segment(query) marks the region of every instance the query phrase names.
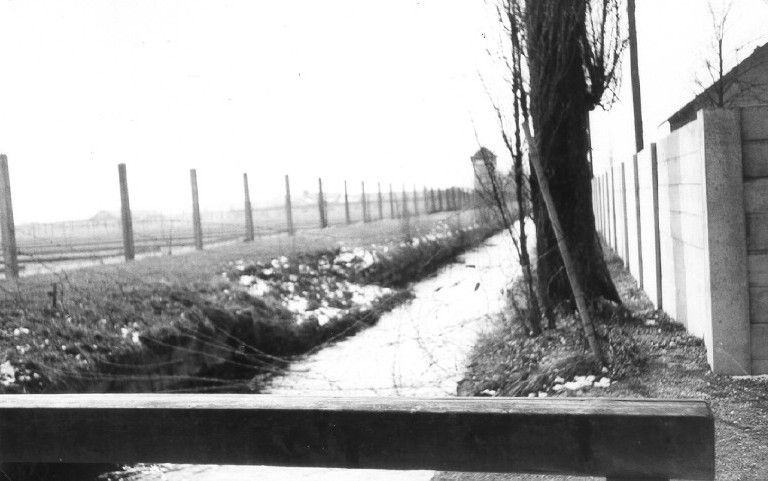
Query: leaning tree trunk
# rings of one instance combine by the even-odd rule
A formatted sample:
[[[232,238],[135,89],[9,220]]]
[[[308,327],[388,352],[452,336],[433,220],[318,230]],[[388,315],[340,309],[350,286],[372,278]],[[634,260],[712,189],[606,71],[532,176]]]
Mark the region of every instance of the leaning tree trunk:
[[[587,116],[590,109],[580,41],[583,37],[585,0],[526,0],[530,81],[530,100],[531,114],[536,136],[539,140],[541,163],[549,180],[555,206],[576,263],[577,274],[582,281],[587,299],[601,297],[620,302],[617,291],[608,272],[600,242],[596,233],[591,191],[591,172],[588,161],[588,135]],[[538,286],[540,295],[549,307],[573,298],[552,227],[536,179],[531,175],[532,202],[536,231]]]

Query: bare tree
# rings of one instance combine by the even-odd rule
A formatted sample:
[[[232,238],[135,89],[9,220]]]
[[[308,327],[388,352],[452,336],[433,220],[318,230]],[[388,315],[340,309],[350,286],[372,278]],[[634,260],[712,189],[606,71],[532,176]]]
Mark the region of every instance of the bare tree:
[[[768,102],[768,84],[763,79],[763,75],[752,75],[756,69],[766,66],[766,60],[760,58],[748,59],[743,62],[738,62],[741,52],[754,44],[750,42],[730,47],[728,45],[730,19],[733,9],[733,0],[723,3],[718,7],[710,0],[707,5],[711,20],[711,38],[710,53],[704,58],[704,68],[705,78],[696,78],[694,82],[702,94],[701,103],[697,108],[708,106],[722,108],[732,106],[739,102]],[[726,72],[727,57],[733,57],[735,64],[730,70]]]
[[[574,272],[580,277],[587,299],[603,297],[617,303],[620,299],[605,264],[602,247],[595,229],[595,221],[591,203],[591,172],[589,164],[588,113],[597,106],[608,107],[615,96],[621,55],[626,44],[621,29],[619,0],[525,0],[525,7],[519,18],[524,21],[530,91],[528,97],[541,165],[551,187],[553,204],[562,222],[563,235],[567,237],[575,261]],[[536,179],[531,177],[533,211],[537,234],[537,270],[540,295],[548,306],[572,299],[572,293],[557,245],[558,241],[552,226]]]

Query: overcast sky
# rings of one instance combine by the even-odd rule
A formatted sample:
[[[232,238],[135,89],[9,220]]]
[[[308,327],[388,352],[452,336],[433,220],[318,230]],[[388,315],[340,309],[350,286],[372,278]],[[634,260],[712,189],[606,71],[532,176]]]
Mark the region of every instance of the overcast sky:
[[[468,159],[480,141],[503,155],[495,119],[479,77],[493,76],[485,50],[498,33],[484,0],[391,0],[385,3],[350,0],[271,2],[207,0],[145,1],[1,0],[0,5],[0,151],[9,156],[17,222],[86,218],[101,210],[118,210],[117,163],[127,163],[133,209],[171,213],[190,209],[188,168],[197,167],[203,210],[242,205],[241,173],[248,171],[255,204],[282,196],[282,175],[290,173],[295,192],[315,189],[318,175],[324,177],[328,190],[339,191],[344,178],[356,193],[361,180],[398,186],[472,184],[472,172]],[[694,73],[701,68],[711,29],[705,0],[639,0],[638,23],[646,137],[653,140],[656,126],[694,95]],[[628,79],[615,111],[594,115],[596,161],[631,154],[634,147]],[[765,41],[768,8],[763,0],[734,0],[730,32],[733,45]]]

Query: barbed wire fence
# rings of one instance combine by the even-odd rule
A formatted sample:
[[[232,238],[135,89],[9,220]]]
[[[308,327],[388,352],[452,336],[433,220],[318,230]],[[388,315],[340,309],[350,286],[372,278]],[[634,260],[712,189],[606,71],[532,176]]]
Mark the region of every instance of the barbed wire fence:
[[[0,224],[2,228],[2,270],[6,279],[29,274],[48,272],[57,262],[63,267],[83,266],[108,262],[129,261],[139,257],[177,254],[238,241],[252,241],[257,238],[281,234],[293,236],[296,232],[390,219],[406,219],[432,213],[461,210],[476,203],[475,194],[469,189],[458,187],[438,188],[403,184],[400,189],[376,183],[374,189],[361,182],[359,192],[351,192],[343,180],[344,191],[323,190],[323,179],[319,178],[316,196],[305,190],[299,194],[291,192],[291,179],[285,175],[285,198],[282,204],[254,205],[251,199],[247,173],[243,173],[243,207],[218,210],[202,210],[197,193],[197,171],[190,169],[191,204],[192,212],[184,214],[169,215],[132,211],[126,164],[118,164],[121,206],[119,216],[105,210],[86,220],[20,224],[14,224],[8,159],[4,154],[0,158]]]

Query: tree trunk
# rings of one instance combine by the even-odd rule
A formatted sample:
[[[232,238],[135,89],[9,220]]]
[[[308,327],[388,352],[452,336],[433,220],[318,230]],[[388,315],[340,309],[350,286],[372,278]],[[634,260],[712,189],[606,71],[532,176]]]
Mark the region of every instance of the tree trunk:
[[[602,248],[596,232],[591,200],[591,174],[588,161],[588,137],[587,114],[590,109],[580,41],[583,37],[585,0],[526,0],[530,78],[530,103],[532,120],[539,143],[542,166],[549,181],[555,206],[560,217],[564,234],[572,251],[579,277],[583,282],[586,297],[591,300],[601,296],[620,303],[618,294],[607,269]],[[547,312],[554,305],[573,298],[552,227],[535,176],[531,176],[531,191],[536,232],[538,288]]]

